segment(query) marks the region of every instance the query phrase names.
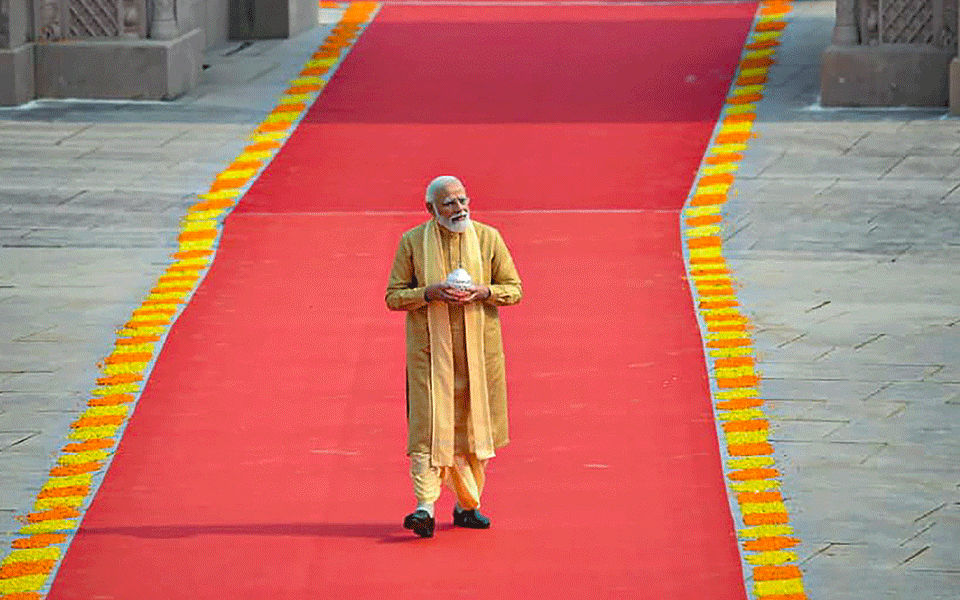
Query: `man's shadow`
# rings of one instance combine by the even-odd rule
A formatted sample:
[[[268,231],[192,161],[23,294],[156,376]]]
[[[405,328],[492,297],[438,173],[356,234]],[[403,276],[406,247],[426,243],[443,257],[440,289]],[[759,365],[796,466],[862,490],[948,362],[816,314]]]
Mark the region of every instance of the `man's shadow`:
[[[248,535],[263,536],[357,538],[374,538],[380,543],[406,543],[421,539],[411,532],[404,530],[400,524],[394,523],[264,523],[266,524],[210,525],[193,524],[150,526],[80,527],[79,535],[117,535],[151,539],[168,539],[187,538],[205,535]],[[452,525],[437,525],[437,530],[451,529]]]

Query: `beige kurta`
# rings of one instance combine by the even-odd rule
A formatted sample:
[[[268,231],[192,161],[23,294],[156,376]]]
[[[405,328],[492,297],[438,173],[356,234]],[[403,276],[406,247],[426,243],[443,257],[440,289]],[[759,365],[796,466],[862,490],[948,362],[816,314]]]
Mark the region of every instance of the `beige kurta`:
[[[408,311],[406,326],[408,444],[406,453],[421,452],[431,454],[431,417],[433,413],[430,391],[431,356],[426,303],[423,296],[427,284],[424,275],[424,223],[406,232],[401,238],[391,272],[385,301],[390,309]],[[492,296],[483,302],[484,318],[484,350],[491,429],[495,449],[509,442],[503,348],[497,307],[515,304],[521,299],[521,282],[505,243],[497,230],[489,226],[473,221],[480,247],[483,272],[482,281],[474,281],[478,285],[490,285]],[[469,406],[469,383],[466,364],[466,348],[463,307],[448,305],[453,348],[454,392],[454,453],[459,454],[473,454],[468,434]],[[440,226],[442,249],[448,272],[459,266],[463,234],[452,233]]]

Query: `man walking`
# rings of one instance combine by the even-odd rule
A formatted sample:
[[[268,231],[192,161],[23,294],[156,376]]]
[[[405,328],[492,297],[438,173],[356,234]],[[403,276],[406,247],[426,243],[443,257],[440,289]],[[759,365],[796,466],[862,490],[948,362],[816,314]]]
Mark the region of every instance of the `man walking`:
[[[470,220],[469,201],[463,184],[453,176],[440,176],[429,183],[426,193],[427,209],[434,218],[404,233],[400,240],[386,291],[386,305],[392,310],[406,310],[406,363],[408,435],[407,451],[417,504],[415,511],[404,518],[404,527],[423,537],[432,537],[435,526],[434,505],[445,482],[458,497],[452,520],[456,526],[481,529],[489,528],[490,520],[479,512],[487,461],[509,441],[503,348],[497,307],[517,304],[522,294],[520,279],[503,239],[495,228]]]

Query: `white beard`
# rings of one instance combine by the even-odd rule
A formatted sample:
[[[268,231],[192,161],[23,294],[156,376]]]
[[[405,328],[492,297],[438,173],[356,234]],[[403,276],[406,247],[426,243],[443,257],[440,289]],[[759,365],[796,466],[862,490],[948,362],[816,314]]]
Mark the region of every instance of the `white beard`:
[[[437,215],[436,218],[439,224],[451,232],[460,233],[464,232],[470,225],[470,221],[469,212],[467,212],[465,218],[453,222],[451,218],[444,217]]]

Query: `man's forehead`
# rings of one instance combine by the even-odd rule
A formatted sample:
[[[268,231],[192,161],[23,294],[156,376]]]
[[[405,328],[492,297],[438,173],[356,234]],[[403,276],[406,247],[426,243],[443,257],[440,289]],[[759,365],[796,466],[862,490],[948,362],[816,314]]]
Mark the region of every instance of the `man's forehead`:
[[[462,184],[454,183],[449,183],[442,188],[446,198],[447,197],[458,195],[465,192],[465,188]]]

